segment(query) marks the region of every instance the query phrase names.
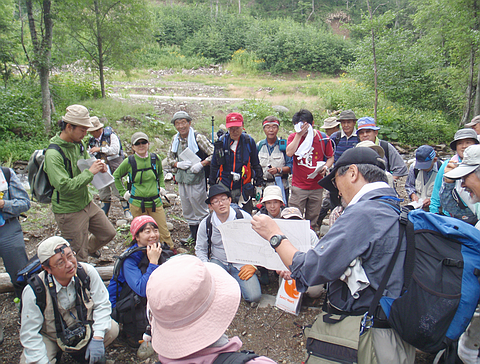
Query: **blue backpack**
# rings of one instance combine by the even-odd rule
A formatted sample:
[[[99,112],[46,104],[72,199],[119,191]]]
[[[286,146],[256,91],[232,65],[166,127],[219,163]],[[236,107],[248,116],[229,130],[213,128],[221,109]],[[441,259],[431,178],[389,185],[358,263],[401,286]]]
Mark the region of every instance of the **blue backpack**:
[[[466,329],[474,313],[480,298],[480,231],[469,224],[455,218],[438,215],[420,210],[415,210],[408,213],[402,209],[401,217],[400,242],[406,232],[407,248],[404,266],[404,291],[397,299],[386,297],[375,297],[365,318],[367,322],[375,319],[371,315],[379,301],[390,325],[408,343],[425,352],[434,353],[450,347]],[[388,281],[389,275],[387,268],[387,273],[381,283],[377,292],[381,294],[384,290],[383,281]],[[393,266],[398,255],[393,256],[389,266]]]

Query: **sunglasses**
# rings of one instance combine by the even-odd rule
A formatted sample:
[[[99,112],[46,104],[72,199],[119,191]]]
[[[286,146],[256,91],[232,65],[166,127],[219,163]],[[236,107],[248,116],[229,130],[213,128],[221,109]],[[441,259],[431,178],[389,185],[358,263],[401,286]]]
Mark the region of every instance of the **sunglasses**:
[[[134,146],[144,145],[149,143],[149,142],[145,140],[140,140],[142,141],[136,141],[138,142],[134,143]]]

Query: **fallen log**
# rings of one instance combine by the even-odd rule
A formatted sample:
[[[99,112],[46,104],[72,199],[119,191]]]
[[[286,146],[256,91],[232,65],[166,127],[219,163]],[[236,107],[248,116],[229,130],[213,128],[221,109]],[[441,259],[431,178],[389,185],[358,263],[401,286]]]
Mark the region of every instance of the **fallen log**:
[[[0,293],[2,293],[13,292],[14,290],[13,286],[10,280],[10,276],[6,273],[0,273]],[[113,265],[109,266],[101,266],[95,267],[103,281],[104,281],[108,282],[111,278],[113,273]]]

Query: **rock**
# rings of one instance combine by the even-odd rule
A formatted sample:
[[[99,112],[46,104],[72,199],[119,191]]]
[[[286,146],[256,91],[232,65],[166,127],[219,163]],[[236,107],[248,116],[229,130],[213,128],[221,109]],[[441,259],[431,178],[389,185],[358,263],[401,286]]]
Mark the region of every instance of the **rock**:
[[[167,228],[169,231],[173,231],[174,227],[174,225],[170,222],[166,222]]]
[[[120,219],[116,221],[116,226],[119,227],[120,227],[127,224],[129,222],[125,219]]]
[[[166,197],[172,204],[174,202],[177,197],[177,195],[173,193],[168,193],[167,192]]]
[[[320,228],[320,235],[323,236],[329,231],[329,226],[322,225]]]
[[[178,254],[187,254],[189,253],[188,250],[185,249],[180,247],[176,249]]]
[[[169,181],[173,180],[173,174],[169,172],[170,173],[166,173],[164,177],[164,181]]]
[[[279,105],[273,105],[272,107],[275,111],[285,113],[289,112],[289,109],[283,106]]]

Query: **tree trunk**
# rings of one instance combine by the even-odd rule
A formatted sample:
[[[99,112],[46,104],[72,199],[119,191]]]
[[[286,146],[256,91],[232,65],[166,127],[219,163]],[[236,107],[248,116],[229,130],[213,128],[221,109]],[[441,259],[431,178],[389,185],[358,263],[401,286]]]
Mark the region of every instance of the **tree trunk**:
[[[468,121],[471,112],[472,102],[473,83],[475,63],[475,50],[473,45],[472,44],[470,59],[469,79],[468,81],[466,93],[466,103],[463,115],[461,120],[459,124],[459,126],[461,126],[465,125]]]
[[[238,0],[239,14],[241,14],[241,0]]]
[[[218,16],[219,6],[219,0],[216,0],[216,7],[215,18],[216,20]]]
[[[101,24],[100,17],[101,15],[98,6],[98,0],[95,0],[94,4],[95,8],[96,20],[96,32],[97,42],[98,58],[98,62],[100,81],[101,90],[102,98],[106,98],[105,88],[104,71],[103,47],[102,38]]]
[[[478,66],[478,67],[476,91],[475,95],[474,114],[473,116],[476,116],[480,114],[480,62]]]
[[[32,0],[27,0],[26,3],[30,32],[34,51],[34,59],[33,63],[39,75],[41,88],[42,102],[42,115],[47,135],[51,129],[51,109],[52,101],[49,88],[49,77],[53,28],[53,23],[51,15],[51,0],[43,0],[42,5],[43,28],[41,30],[42,39],[38,38],[33,11]]]
[[[374,119],[377,120],[377,109],[378,101],[377,72],[376,56],[375,41],[375,33],[373,27],[371,31],[372,39],[372,50],[373,56],[374,78],[374,89],[375,93],[374,108]],[[367,0],[367,5],[370,19],[372,22],[373,16],[370,5],[369,0]]]

